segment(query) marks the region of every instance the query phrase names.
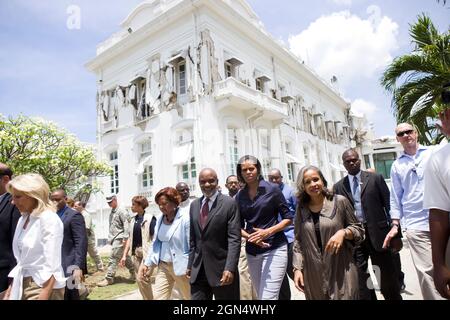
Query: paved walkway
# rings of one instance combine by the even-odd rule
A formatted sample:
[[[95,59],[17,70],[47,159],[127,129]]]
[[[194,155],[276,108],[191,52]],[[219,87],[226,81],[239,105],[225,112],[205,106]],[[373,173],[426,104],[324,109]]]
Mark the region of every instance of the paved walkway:
[[[402,296],[404,300],[422,300],[422,297],[417,276],[411,257],[406,241],[404,241],[404,246],[400,253],[401,257],[402,266],[402,270],[405,274],[405,280],[406,290],[402,292]],[[116,298],[116,300],[143,300],[138,290],[133,292]],[[295,287],[292,281],[290,280],[292,296],[292,300],[305,300],[304,294],[298,291]],[[379,300],[383,300],[383,296],[381,294],[379,290],[377,290],[377,296]]]

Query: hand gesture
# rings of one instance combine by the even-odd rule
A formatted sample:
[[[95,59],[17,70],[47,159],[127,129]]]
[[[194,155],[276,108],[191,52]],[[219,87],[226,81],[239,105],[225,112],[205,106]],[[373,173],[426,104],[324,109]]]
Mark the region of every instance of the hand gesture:
[[[345,231],[341,229],[342,230],[339,230],[331,237],[326,246],[325,249],[326,252],[334,254],[337,254],[342,246],[345,236]]]

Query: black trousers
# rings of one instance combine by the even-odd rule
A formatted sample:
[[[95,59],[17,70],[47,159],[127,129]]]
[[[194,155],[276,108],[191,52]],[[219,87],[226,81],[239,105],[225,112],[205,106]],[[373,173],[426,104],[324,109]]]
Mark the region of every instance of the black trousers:
[[[283,279],[283,281],[280,290],[279,296],[279,300],[291,300],[291,291],[289,283],[288,276],[293,280],[294,280],[293,268],[292,264],[293,256],[293,247],[294,243],[292,242],[293,243],[288,243],[288,261],[286,273]]]
[[[78,289],[69,289],[66,287],[65,289],[64,300],[80,300],[79,291]]]
[[[367,228],[365,228],[366,238],[361,245],[356,248],[354,254],[355,261],[358,268],[359,282],[359,290],[360,300],[377,300],[374,288],[370,285],[372,281],[368,280],[371,276],[368,272],[368,259],[370,257],[378,283],[380,284],[381,292],[386,300],[402,300],[402,297],[400,293],[400,287],[398,271],[398,267],[396,267],[393,254],[389,250],[380,252],[375,250],[371,243],[370,237]]]
[[[9,282],[8,275],[11,270],[12,269],[8,267],[6,268],[0,268],[0,292],[1,292],[5,291],[8,287],[9,286]]]
[[[206,276],[203,265],[203,263],[197,277],[195,283],[191,283],[191,300],[212,300],[214,295],[215,300],[240,300],[239,281],[239,274],[235,272],[233,283],[229,285],[225,286],[211,287],[208,282]]]

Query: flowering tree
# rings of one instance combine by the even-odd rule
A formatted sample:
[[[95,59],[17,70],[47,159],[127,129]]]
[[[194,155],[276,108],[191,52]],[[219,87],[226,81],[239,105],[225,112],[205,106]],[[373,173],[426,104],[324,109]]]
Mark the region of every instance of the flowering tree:
[[[0,162],[7,164],[14,171],[15,175],[26,173],[39,173],[45,178],[51,189],[60,188],[66,189],[69,193],[74,194],[83,190],[92,177],[111,174],[111,168],[106,164],[97,161],[93,149],[84,145],[75,137],[51,122],[36,118],[32,118],[20,115],[16,118],[11,117],[6,118],[0,114]]]

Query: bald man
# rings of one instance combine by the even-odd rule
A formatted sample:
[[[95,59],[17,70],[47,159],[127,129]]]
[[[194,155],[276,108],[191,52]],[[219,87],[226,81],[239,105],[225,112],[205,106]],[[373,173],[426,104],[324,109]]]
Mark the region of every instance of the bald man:
[[[216,172],[212,169],[207,168],[202,170],[199,175],[199,183],[203,196],[193,201],[190,207],[190,251],[187,274],[190,279],[192,300],[212,300],[213,296],[217,300],[239,300],[239,277],[237,272],[241,241],[241,228],[239,211],[236,201],[232,198],[217,192],[218,180]]]

